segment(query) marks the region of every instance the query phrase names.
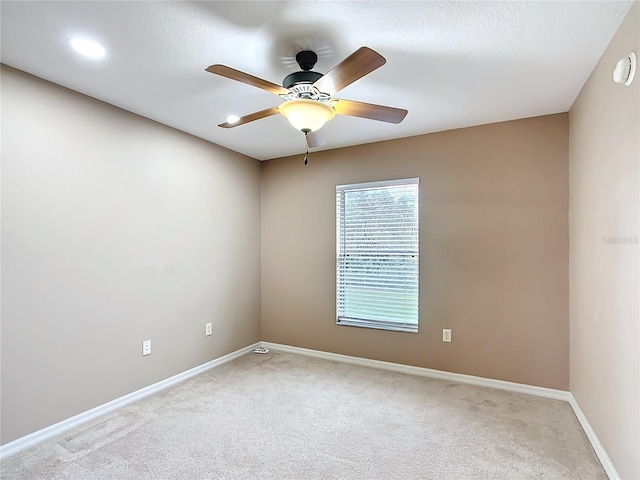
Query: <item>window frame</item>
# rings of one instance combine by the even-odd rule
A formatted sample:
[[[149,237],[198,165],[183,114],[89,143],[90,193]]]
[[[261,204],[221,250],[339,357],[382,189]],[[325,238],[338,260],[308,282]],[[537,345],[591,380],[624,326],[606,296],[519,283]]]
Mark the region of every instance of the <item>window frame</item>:
[[[419,210],[420,202],[420,177],[415,177],[340,185],[336,185],[336,293],[336,325],[349,326],[401,332],[418,333],[420,320],[419,315],[420,308],[419,304],[420,282],[419,240],[420,226]],[[375,319],[365,319],[350,317],[341,314],[341,261],[344,261],[343,255],[353,255],[353,253],[346,253],[346,247],[339,244],[344,237],[340,231],[346,224],[345,192],[357,190],[377,189],[402,186],[415,185],[416,189],[415,210],[416,214],[415,227],[417,231],[416,246],[415,252],[406,253],[405,257],[415,257],[417,261],[416,271],[415,306],[416,304],[415,322],[400,322],[381,318]]]

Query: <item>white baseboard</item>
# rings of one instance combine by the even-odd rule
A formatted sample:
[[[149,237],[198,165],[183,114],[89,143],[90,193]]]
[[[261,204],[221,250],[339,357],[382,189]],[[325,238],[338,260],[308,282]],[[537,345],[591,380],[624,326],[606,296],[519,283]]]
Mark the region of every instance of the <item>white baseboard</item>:
[[[596,434],[587,419],[574,396],[571,393],[569,402],[577,418],[603,467],[610,480],[620,480],[620,477],[618,473]]]
[[[105,414],[134,402],[184,381],[205,371],[228,362],[251,351],[260,345],[259,342],[240,349],[208,362],[126,395],[47,427],[0,446],[0,459],[3,459],[20,451],[35,445]]]
[[[381,369],[431,378],[492,388],[570,402],[571,393],[566,391],[505,381],[486,378],[419,367],[344,355],[266,342],[261,342],[262,346],[267,347],[275,351],[293,353],[340,362]]]

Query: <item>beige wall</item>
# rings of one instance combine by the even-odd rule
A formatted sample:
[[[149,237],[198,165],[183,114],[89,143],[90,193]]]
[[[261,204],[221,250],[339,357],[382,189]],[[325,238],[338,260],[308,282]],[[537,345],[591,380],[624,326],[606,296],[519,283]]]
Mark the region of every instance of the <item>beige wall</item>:
[[[262,194],[262,340],[272,342],[560,389],[568,389],[568,115],[558,114],[310,154],[310,166],[304,167],[301,155],[263,163]],[[335,188],[338,184],[420,176],[420,325],[418,334],[391,332],[335,325]],[[452,328],[453,343],[442,343],[442,328]]]
[[[260,165],[257,161],[4,66],[2,70],[2,346],[1,358],[2,444],[260,340]],[[141,357],[141,341],[152,339],[152,355]],[[205,322],[213,322],[213,336],[204,337]]]
[[[640,374],[639,257],[640,153],[639,138],[640,80],[638,76],[629,88],[612,82],[612,71],[618,60],[633,50],[640,56],[640,4],[636,1],[570,111],[570,187],[571,367],[571,390],[622,478],[640,478]]]

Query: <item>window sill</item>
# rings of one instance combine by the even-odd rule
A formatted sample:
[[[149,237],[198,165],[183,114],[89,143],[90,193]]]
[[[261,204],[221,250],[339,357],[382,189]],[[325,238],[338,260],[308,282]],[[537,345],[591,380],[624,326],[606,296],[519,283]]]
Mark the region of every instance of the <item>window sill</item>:
[[[336,324],[340,326],[345,326],[374,329],[407,333],[418,333],[418,326],[416,325],[397,324],[389,323],[377,322],[349,319],[338,319]]]

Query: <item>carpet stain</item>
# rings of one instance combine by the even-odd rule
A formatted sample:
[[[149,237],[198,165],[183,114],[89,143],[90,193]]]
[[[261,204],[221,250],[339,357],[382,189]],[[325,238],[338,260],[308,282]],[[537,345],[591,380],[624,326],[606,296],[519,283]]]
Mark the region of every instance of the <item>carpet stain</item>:
[[[133,433],[150,420],[130,411],[126,411],[126,407],[120,413],[112,414],[97,423],[93,423],[89,426],[76,430],[60,439],[57,444],[59,448],[57,449],[60,460],[64,462],[73,462]]]

